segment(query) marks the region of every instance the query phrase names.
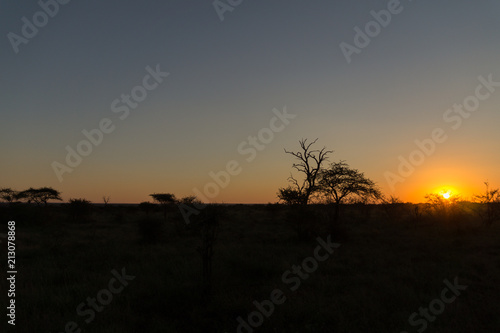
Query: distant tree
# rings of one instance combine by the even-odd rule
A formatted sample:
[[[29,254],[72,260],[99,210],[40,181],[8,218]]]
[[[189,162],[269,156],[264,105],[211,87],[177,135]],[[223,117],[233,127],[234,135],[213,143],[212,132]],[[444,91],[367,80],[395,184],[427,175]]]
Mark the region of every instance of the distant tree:
[[[463,199],[458,195],[453,195],[446,199],[442,194],[438,193],[430,193],[425,195],[426,203],[423,207],[424,207],[424,212],[426,211],[439,220],[444,222],[449,223],[456,219],[461,211],[461,207],[458,203]]]
[[[329,202],[334,204],[333,224],[338,223],[340,212],[340,205],[344,203],[347,199],[355,197],[366,199],[372,198],[375,199],[379,199],[383,196],[374,182],[368,178],[364,176],[364,173],[350,167],[343,161],[332,163],[328,169],[321,170],[319,182],[319,187],[328,203]]]
[[[474,200],[482,205],[477,212],[482,220],[484,225],[490,226],[496,221],[500,220],[500,189],[490,189],[489,182],[484,182],[486,188],[484,193],[474,196]]]
[[[459,202],[461,201],[461,197],[458,195],[452,195],[448,198],[445,198],[442,194],[436,193],[429,193],[425,195],[426,202],[432,207],[430,208],[432,208],[436,210],[443,210],[447,208],[445,207],[449,207],[455,205]]]
[[[437,193],[429,193],[425,195],[426,203],[430,204],[431,207],[437,210],[443,209],[449,204],[448,199],[446,199],[441,195]]]
[[[312,149],[312,145],[316,143],[318,139],[317,139],[307,144],[307,139],[300,139],[299,143],[301,150],[294,152],[285,150],[285,153],[289,154],[295,157],[298,161],[291,166],[306,177],[301,183],[292,174],[288,179],[292,185],[286,188],[280,188],[278,192],[279,199],[285,202],[289,201],[290,197],[295,197],[300,198],[300,204],[307,204],[309,201],[311,196],[317,189],[317,178],[322,165],[328,159],[328,154],[334,152],[325,148],[319,149]]]
[[[201,204],[201,202],[196,196],[192,195],[193,196],[186,196],[178,200],[177,201],[178,204],[183,204],[190,205],[197,204]]]
[[[170,193],[155,193],[150,195],[153,199],[153,200],[161,204],[168,204],[175,203],[176,201],[175,195]]]
[[[155,194],[150,194],[154,201],[160,204],[163,208],[164,216],[164,220],[167,221],[167,215],[168,207],[173,204],[176,203],[176,199],[174,194],[168,193],[153,193]]]
[[[1,188],[0,191],[0,199],[6,202],[11,203],[18,199],[18,192],[9,188]]]
[[[32,188],[19,192],[17,196],[20,199],[24,200],[29,203],[33,202],[39,205],[44,204],[46,207],[49,200],[55,200],[62,201],[60,196],[60,192],[52,188],[48,187],[43,187],[36,189]]]
[[[110,200],[110,196],[104,196],[102,197],[105,207],[106,207]]]

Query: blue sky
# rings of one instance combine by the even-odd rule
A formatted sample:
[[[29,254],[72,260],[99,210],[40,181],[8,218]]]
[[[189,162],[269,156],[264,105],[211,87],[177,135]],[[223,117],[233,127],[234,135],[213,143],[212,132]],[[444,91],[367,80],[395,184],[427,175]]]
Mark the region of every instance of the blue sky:
[[[443,121],[445,111],[474,93],[480,75],[500,81],[498,65],[500,23],[497,18],[500,6],[497,1],[400,1],[401,11],[348,63],[339,45],[344,42],[354,45],[355,25],[361,28],[374,19],[369,12],[387,9],[389,1],[309,1],[243,1],[220,20],[212,2],[178,1],[107,2],[74,0],[59,6],[59,10],[16,54],[7,35],[12,32],[22,37],[23,16],[32,22],[33,16],[42,9],[37,1],[2,1],[0,14],[1,42],[1,81],[0,185],[20,190],[32,186],[51,186],[61,191],[64,199],[83,197],[98,203],[103,195],[110,195],[113,202],[138,202],[147,200],[150,192],[171,192],[179,196],[192,195],[194,187],[201,189],[212,180],[207,174],[223,170],[229,160],[240,161],[242,169],[212,200],[222,202],[275,202],[278,188],[286,185],[293,161],[282,149],[297,149],[300,138],[319,138],[318,145],[334,150],[331,161],[344,160],[378,183],[384,192],[412,201],[422,200],[424,194],[442,186],[449,186],[467,195],[481,188],[483,179],[499,186],[498,132],[500,91],[494,92],[456,131]],[[387,183],[386,172],[398,173],[399,156],[407,157],[416,147],[414,141],[428,138],[435,127],[442,127],[449,136],[412,174],[392,187]],[[75,148],[84,138],[82,131],[97,128],[102,118],[112,119],[115,130],[103,138],[71,173],[65,173],[61,183],[52,168],[54,160],[64,164],[67,146]],[[239,144],[269,125],[274,109],[285,108],[296,116],[250,163],[236,150]],[[111,109],[112,101],[142,84],[148,66],[158,66],[169,75],[122,121]]]

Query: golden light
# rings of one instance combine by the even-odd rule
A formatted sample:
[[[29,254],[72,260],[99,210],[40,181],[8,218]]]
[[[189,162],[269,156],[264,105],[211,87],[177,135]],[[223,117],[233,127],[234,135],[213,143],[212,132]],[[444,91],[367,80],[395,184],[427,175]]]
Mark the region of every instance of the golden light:
[[[451,200],[455,198],[457,198],[458,193],[459,193],[457,189],[455,187],[449,186],[439,186],[441,187],[433,188],[435,189],[431,192],[434,193],[446,200]]]

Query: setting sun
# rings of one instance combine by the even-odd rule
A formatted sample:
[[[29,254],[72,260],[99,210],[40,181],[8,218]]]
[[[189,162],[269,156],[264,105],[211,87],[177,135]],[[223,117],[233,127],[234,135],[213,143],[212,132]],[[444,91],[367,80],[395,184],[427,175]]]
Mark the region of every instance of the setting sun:
[[[440,196],[444,199],[446,200],[450,200],[456,198],[458,193],[459,193],[457,189],[455,187],[449,186],[442,186],[440,187],[435,189],[433,192]]]

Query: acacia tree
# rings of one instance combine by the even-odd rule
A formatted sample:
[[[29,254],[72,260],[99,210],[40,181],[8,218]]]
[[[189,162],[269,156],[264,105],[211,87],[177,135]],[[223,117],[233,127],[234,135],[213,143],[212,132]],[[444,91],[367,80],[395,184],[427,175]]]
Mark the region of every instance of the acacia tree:
[[[154,201],[158,203],[163,207],[164,211],[164,218],[166,222],[167,210],[168,206],[176,202],[176,199],[174,194],[168,193],[153,193],[155,194],[150,194]]]
[[[298,161],[291,166],[306,177],[300,183],[292,174],[288,179],[292,185],[285,188],[280,188],[277,194],[279,199],[287,203],[298,203],[306,205],[309,201],[311,196],[317,189],[317,178],[322,165],[328,158],[328,154],[334,152],[323,147],[321,150],[311,148],[317,142],[318,138],[308,144],[307,139],[300,139],[299,143],[301,150],[296,152],[284,150],[287,154],[294,156]]]
[[[48,200],[55,200],[62,201],[62,198],[60,196],[60,192],[50,187],[43,187],[35,189],[30,187],[29,189],[22,191],[18,193],[17,198],[24,200],[29,203],[35,202],[38,205],[44,204],[46,208]]]
[[[344,161],[341,161],[336,163],[332,163],[328,169],[321,170],[318,184],[321,191],[327,201],[334,204],[333,224],[338,223],[340,212],[340,205],[344,203],[347,199],[355,197],[366,199],[374,198],[375,199],[379,199],[383,196],[374,182],[368,178],[364,176],[364,173],[352,168]]]
[[[0,199],[1,199],[9,203],[10,204],[16,200],[18,199],[18,192],[9,188],[1,188],[0,191]]]

